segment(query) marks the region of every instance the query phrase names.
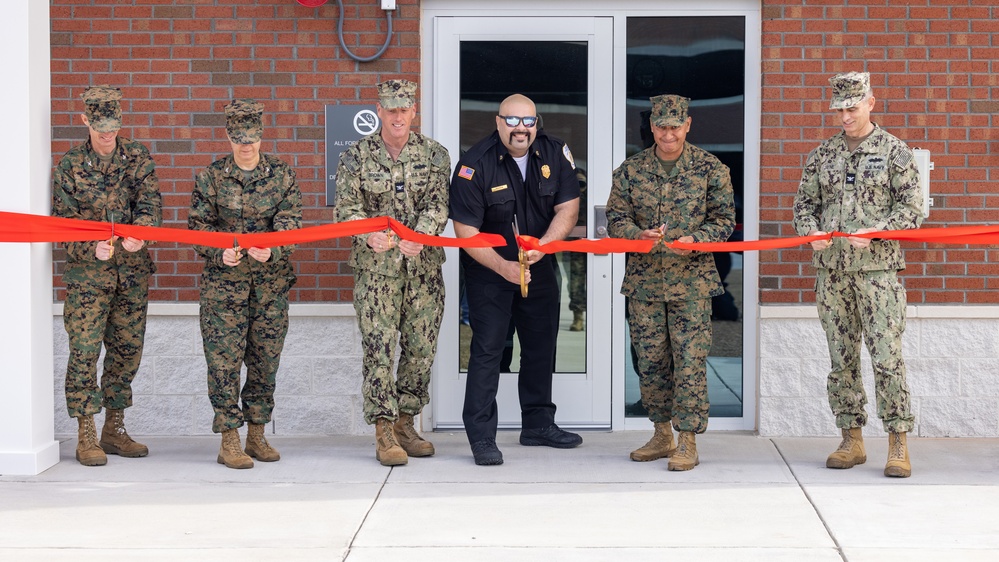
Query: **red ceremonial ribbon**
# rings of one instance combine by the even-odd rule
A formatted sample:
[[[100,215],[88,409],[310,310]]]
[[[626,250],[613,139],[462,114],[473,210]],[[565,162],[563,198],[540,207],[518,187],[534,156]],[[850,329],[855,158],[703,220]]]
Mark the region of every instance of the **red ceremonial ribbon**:
[[[820,240],[830,240],[836,237],[856,237],[945,244],[999,244],[999,226],[995,225],[968,226],[882,231],[860,234],[850,234],[836,231],[819,235],[732,242],[665,242],[666,247],[706,252],[736,252],[780,249],[798,246]],[[537,250],[547,254],[566,251],[604,254],[625,252],[646,253],[654,247],[657,241],[607,238],[597,240],[585,239],[566,241],[557,241],[541,244],[537,238],[524,235],[518,237],[518,243],[524,250]]]
[[[253,234],[199,231],[176,228],[131,225],[0,211],[0,242],[68,242],[108,240],[112,235],[150,241],[172,242],[200,245],[224,249],[232,247],[234,238],[242,248],[256,247],[263,248],[320,241],[390,229],[402,239],[430,246],[467,248],[504,246],[505,242],[500,235],[481,233],[469,238],[452,238],[418,233],[389,217],[379,217],[307,227],[293,230]],[[665,242],[666,247],[707,252],[739,252],[790,248],[819,240],[853,236],[867,238],[945,244],[967,244],[986,245],[999,244],[999,225],[974,225],[966,226],[883,231],[860,234],[833,232],[820,235],[733,242]],[[516,238],[518,245],[525,250],[537,250],[544,253],[575,252],[604,254],[613,253],[648,253],[657,241],[607,238],[597,240],[585,239],[541,243],[537,238],[523,235]]]
[[[507,244],[501,235],[481,233],[469,238],[450,238],[419,233],[388,217],[377,217],[339,223],[334,223],[291,230],[253,234],[199,231],[177,228],[114,224],[114,234],[120,237],[132,237],[140,240],[194,244],[224,249],[232,247],[234,238],[241,248],[265,248],[325,240],[390,229],[403,239],[432,246],[473,248],[501,246]],[[0,242],[69,242],[107,240],[111,237],[112,223],[0,211]]]

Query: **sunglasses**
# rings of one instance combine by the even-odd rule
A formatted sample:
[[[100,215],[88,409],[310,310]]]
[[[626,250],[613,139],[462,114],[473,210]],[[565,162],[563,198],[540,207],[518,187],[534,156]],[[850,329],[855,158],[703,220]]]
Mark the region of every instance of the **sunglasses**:
[[[499,115],[497,116],[504,120],[507,126],[511,127],[515,127],[522,123],[525,127],[530,128],[534,127],[539,119],[535,116],[507,116]]]

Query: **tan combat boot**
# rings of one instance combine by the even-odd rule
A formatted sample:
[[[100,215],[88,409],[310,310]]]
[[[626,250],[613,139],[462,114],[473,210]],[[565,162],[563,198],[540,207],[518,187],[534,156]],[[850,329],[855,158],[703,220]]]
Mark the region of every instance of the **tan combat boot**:
[[[263,462],[272,462],[277,461],[281,458],[279,452],[269,444],[264,435],[265,424],[256,424],[252,422],[248,424],[248,432],[245,451],[247,455]]]
[[[254,464],[252,459],[244,452],[240,442],[240,437],[237,429],[233,428],[222,431],[222,440],[219,453],[217,459],[218,463],[234,469],[245,469],[252,468]]]
[[[692,469],[699,464],[699,460],[696,448],[695,435],[693,432],[680,431],[678,439],[678,446],[670,458],[668,465],[668,470],[673,471],[684,471]]]
[[[85,415],[77,418],[79,427],[78,430],[78,443],[76,451],[76,458],[83,466],[102,466],[107,464],[107,456],[98,443],[95,423],[92,415]]]
[[[653,437],[643,446],[630,454],[631,460],[641,462],[651,461],[666,457],[673,455],[676,448],[673,442],[673,437],[672,428],[670,422],[654,422],[655,430]]]
[[[379,418],[376,422],[376,458],[383,466],[391,466],[404,465],[408,463],[408,457],[406,451],[398,444],[393,429],[393,422],[385,418]]]
[[[394,432],[399,444],[410,457],[421,457],[432,456],[435,452],[433,444],[420,436],[414,426],[414,417],[408,414],[400,413],[400,417],[396,422],[393,427]]]
[[[144,445],[133,440],[128,434],[124,425],[124,409],[107,409],[105,421],[102,431],[100,442],[100,446],[107,453],[114,454],[124,457],[144,457],[148,455],[148,448]]]
[[[570,326],[569,331],[576,332],[583,331],[584,327],[584,311],[573,311],[573,321]]]
[[[862,428],[853,428],[849,429],[842,429],[842,434],[843,438],[837,450],[832,453],[828,458],[826,464],[827,468],[848,469],[858,464],[862,464],[866,462],[866,455],[863,442],[862,432]]]
[[[907,448],[907,434],[904,432],[889,432],[889,440],[888,457],[884,472],[884,476],[893,477],[906,478],[911,475],[911,466]]]

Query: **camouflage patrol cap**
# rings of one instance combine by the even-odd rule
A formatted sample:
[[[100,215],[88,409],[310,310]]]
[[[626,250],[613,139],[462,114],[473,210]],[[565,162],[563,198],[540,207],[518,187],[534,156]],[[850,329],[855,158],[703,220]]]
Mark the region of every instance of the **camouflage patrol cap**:
[[[651,119],[654,126],[661,127],[675,127],[682,126],[686,122],[688,115],[687,115],[690,99],[679,95],[661,95],[650,98],[652,105]]]
[[[830,105],[830,109],[846,109],[854,106],[864,99],[865,96],[870,89],[869,73],[863,72],[849,72],[839,74],[829,79],[832,86],[832,97]]]
[[[262,114],[264,106],[252,99],[233,99],[225,108],[227,133],[232,141],[238,144],[251,144],[261,140],[262,134]]]
[[[408,80],[392,79],[381,83],[377,85],[380,106],[386,109],[407,108],[412,107],[416,102],[416,96],[417,84]]]
[[[122,94],[119,88],[102,85],[89,88],[80,95],[85,104],[85,113],[90,127],[99,132],[105,133],[120,130],[122,123],[121,119],[122,115],[120,101]]]

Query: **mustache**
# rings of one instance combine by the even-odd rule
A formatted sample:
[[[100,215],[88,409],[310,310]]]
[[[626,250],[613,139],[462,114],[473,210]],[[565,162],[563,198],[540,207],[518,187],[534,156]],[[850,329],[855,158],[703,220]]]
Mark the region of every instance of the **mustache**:
[[[509,135],[509,140],[511,143],[514,141],[515,135],[525,135],[528,139],[528,141],[531,137],[531,136],[529,132],[511,132]]]

